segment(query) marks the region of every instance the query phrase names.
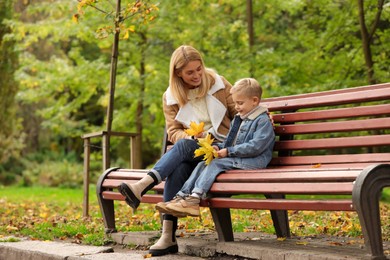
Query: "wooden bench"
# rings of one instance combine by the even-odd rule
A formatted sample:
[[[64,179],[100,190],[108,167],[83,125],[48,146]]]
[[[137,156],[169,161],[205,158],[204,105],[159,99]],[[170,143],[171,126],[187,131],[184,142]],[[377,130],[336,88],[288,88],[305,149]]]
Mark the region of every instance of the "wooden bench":
[[[290,237],[288,210],[339,211],[357,211],[365,241],[365,245],[372,258],[385,259],[382,242],[379,200],[383,188],[390,186],[390,83],[266,99],[261,102],[268,107],[273,116],[277,138],[274,149],[274,158],[267,169],[251,170],[231,170],[218,176],[210,191],[211,198],[201,201],[201,206],[209,207],[211,212],[220,241],[234,241],[230,212],[230,209],[245,209],[270,210],[277,237]],[[97,193],[107,233],[116,232],[115,223],[114,200],[125,200],[116,188],[123,181],[131,183],[143,177],[148,170],[110,168],[102,174],[97,184]],[[163,182],[153,189],[159,193],[144,195],[142,203],[156,203],[162,201]],[[293,199],[290,195],[322,195],[323,199],[310,199],[306,196]],[[249,198],[233,196],[242,194],[265,195],[266,199],[255,196]],[[336,196],[327,199],[326,195],[347,195],[340,199]]]

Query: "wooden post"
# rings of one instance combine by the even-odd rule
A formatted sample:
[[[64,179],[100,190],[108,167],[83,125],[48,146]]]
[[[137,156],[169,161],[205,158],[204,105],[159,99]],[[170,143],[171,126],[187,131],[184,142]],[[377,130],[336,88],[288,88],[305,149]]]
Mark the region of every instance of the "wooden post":
[[[110,133],[103,131],[102,138],[102,159],[103,171],[104,171],[110,167],[110,153],[109,155],[110,147]]]
[[[83,217],[88,217],[89,215],[89,180],[90,160],[90,138],[85,138],[84,141],[84,167],[83,186],[84,193],[83,200]]]

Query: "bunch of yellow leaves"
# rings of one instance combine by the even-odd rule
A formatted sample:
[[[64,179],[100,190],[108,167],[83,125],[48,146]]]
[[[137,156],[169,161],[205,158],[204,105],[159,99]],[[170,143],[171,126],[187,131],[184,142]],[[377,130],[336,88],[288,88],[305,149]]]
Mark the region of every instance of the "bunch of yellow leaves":
[[[191,121],[189,129],[184,130],[185,132],[186,133],[191,136],[196,136],[204,131],[204,122],[200,122],[198,125],[196,122]]]
[[[194,151],[195,158],[196,157],[200,156],[204,155],[203,161],[204,160],[206,165],[208,165],[213,159],[218,157],[217,151],[213,148],[212,144],[214,140],[215,139],[211,138],[211,134],[209,132],[205,138],[200,138],[198,139],[198,143],[200,147]]]

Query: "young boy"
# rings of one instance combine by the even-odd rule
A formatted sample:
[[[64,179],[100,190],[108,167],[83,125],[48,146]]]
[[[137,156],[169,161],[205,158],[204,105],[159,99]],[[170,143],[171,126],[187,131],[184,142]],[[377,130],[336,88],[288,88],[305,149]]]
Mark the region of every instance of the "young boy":
[[[206,196],[218,174],[227,170],[234,169],[248,169],[265,168],[272,158],[272,153],[275,137],[273,126],[270,120],[265,107],[259,106],[262,94],[262,88],[256,80],[251,78],[244,78],[235,83],[230,91],[238,113],[233,120],[228,134],[226,140],[222,143],[214,146],[219,156],[206,165],[204,161],[199,163],[174,199],[168,202],[157,203],[156,208],[162,212],[170,214],[178,217],[193,216],[200,216],[199,205],[200,199]]]

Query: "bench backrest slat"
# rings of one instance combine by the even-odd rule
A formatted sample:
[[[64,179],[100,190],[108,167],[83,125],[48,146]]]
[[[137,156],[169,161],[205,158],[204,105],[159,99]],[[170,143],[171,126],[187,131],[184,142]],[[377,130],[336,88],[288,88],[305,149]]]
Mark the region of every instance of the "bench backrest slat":
[[[276,142],[274,148],[274,157],[269,166],[293,166],[323,164],[346,165],[356,163],[362,164],[369,163],[390,163],[390,83],[376,85],[328,91],[274,98],[265,99],[261,102],[267,106],[273,115],[275,126]],[[376,154],[375,158],[369,154]]]
[[[363,91],[358,91],[357,89],[351,88],[350,92],[343,93],[339,93],[335,94],[331,92],[319,92],[316,96],[314,92],[312,95],[299,95],[287,97],[284,100],[282,96],[281,99],[277,101],[269,99],[265,99],[262,103],[268,107],[270,111],[289,110],[293,110],[297,109],[318,107],[329,106],[333,106],[345,104],[353,104],[363,102],[383,100],[390,99],[390,84],[384,84],[381,88],[374,89],[374,88]]]
[[[390,145],[390,135],[374,135],[372,136],[363,136],[351,137],[329,138],[320,139],[302,140],[298,140],[280,141],[275,144],[274,150],[278,151],[283,150],[299,150],[322,149],[347,148],[355,147],[359,147],[366,146],[364,147],[382,146],[386,146]]]
[[[368,90],[379,89],[383,90],[389,87],[390,87],[390,83],[383,83],[381,84],[363,86],[351,88],[341,88],[333,90],[330,90],[322,92],[315,92],[311,93],[299,94],[287,96],[281,96],[277,97],[267,98],[267,100],[271,102],[282,101],[291,100],[299,98],[321,97],[322,96],[338,94],[347,93],[351,93],[364,92]]]
[[[275,127],[275,132],[280,135],[287,134],[301,134],[318,133],[341,132],[357,131],[370,130],[378,130],[386,128],[390,128],[390,118],[376,118],[374,119],[370,119],[347,121],[342,121],[319,123],[314,123],[291,125],[283,125]]]
[[[317,164],[341,163],[349,163],[370,162],[373,164],[385,163],[389,161],[390,153],[363,153],[361,154],[347,154],[329,155],[307,156],[290,156],[274,158],[272,160],[272,164],[275,165],[281,164],[286,165],[311,165],[314,167],[321,167],[322,165]]]
[[[303,112],[299,112],[278,114],[274,114],[273,117],[275,123],[286,123],[301,122],[315,120],[322,120],[343,118],[354,117],[373,116],[377,116],[390,115],[390,104],[385,104],[383,105],[378,105],[358,107],[354,107],[353,109],[347,108],[338,108],[334,109],[322,110]]]

